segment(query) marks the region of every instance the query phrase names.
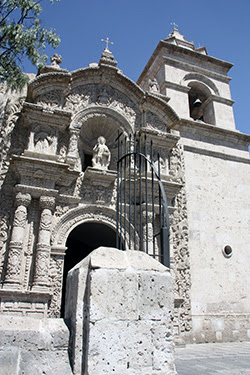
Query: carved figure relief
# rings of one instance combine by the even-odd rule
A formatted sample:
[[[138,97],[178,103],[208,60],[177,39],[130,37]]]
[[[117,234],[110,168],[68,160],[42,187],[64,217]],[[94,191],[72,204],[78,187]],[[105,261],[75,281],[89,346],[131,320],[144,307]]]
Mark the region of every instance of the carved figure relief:
[[[159,119],[159,117],[150,111],[147,111],[146,114],[146,126],[150,129],[155,129],[164,132],[166,132],[166,125],[163,121]]]
[[[33,126],[30,134],[28,150],[33,151],[38,153],[49,154],[55,154],[56,150],[57,142],[57,137],[56,130],[51,127],[47,126],[44,126],[37,124]]]
[[[107,146],[106,145],[106,139],[102,136],[100,136],[97,141],[97,144],[94,146],[93,151],[92,166],[95,168],[103,170],[107,170],[110,163],[111,158],[111,154]]]

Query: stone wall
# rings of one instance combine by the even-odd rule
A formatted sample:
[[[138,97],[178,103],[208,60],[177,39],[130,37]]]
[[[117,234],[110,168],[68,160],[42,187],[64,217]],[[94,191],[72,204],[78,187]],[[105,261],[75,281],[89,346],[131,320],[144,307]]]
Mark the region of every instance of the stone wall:
[[[207,136],[207,143],[196,128],[197,133],[191,136],[186,133],[183,141],[185,145],[184,150],[186,174],[187,207],[189,223],[190,266],[192,282],[191,287],[191,306],[193,326],[193,339],[200,342],[246,340],[250,338],[250,291],[249,287],[250,283],[249,271],[250,267],[249,254],[250,237],[249,232],[249,204],[250,166],[247,148],[243,149],[239,139],[234,146],[234,155],[228,152],[230,144],[226,139],[219,141],[219,136],[215,145]],[[232,254],[224,254],[225,246],[231,246]],[[233,143],[233,134],[229,142]]]

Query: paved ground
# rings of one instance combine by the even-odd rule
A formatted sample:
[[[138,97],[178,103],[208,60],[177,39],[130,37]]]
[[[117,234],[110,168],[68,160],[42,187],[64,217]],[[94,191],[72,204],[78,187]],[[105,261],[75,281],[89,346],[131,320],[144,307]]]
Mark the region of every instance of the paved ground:
[[[250,342],[245,342],[241,343],[225,343],[199,344],[187,345],[183,348],[176,348],[176,367],[178,375],[250,375]]]

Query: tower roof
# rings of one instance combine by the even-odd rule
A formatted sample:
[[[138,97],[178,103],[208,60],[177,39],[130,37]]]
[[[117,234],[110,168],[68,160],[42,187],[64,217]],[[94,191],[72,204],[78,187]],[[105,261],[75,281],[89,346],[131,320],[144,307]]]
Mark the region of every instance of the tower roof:
[[[165,42],[179,46],[194,51],[207,55],[207,52],[206,47],[200,47],[196,49],[195,48],[194,43],[195,42],[191,41],[190,42],[185,39],[184,35],[181,34],[175,26],[173,30],[166,39],[164,39]]]

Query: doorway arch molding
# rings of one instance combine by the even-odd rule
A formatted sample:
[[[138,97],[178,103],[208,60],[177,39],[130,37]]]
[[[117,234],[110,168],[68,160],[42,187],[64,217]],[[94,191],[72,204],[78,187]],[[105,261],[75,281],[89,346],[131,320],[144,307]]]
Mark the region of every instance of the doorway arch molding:
[[[114,209],[100,205],[88,205],[83,207],[79,207],[72,209],[62,216],[58,222],[53,229],[51,237],[52,247],[62,246],[66,246],[66,242],[69,235],[72,230],[81,224],[89,222],[98,223],[104,224],[110,227],[116,232],[116,212]],[[123,242],[125,240],[127,249],[128,239],[127,233],[122,239]],[[128,227],[133,225],[126,219],[126,226]],[[138,235],[135,240],[137,241],[139,240]]]

